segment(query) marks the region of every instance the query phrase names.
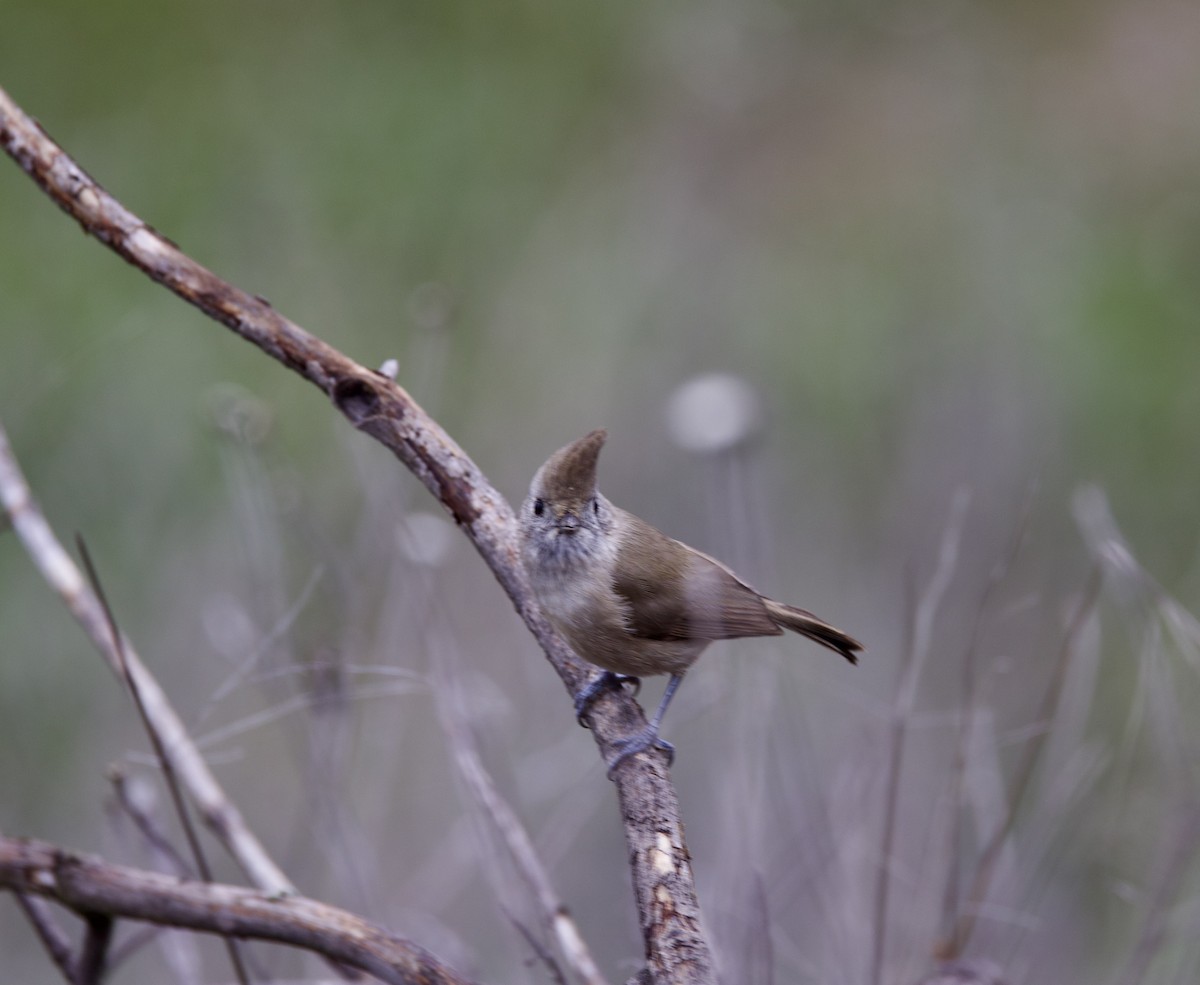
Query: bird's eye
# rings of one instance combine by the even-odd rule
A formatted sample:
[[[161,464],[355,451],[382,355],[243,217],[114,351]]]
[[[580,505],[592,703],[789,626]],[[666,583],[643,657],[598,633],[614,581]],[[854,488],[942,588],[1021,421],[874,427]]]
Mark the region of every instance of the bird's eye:
[[[600,510],[598,498],[593,498],[592,503],[593,508],[593,512],[598,515]]]
[[[545,504],[543,500],[539,498],[534,501],[533,510],[534,515],[540,517],[544,514]]]

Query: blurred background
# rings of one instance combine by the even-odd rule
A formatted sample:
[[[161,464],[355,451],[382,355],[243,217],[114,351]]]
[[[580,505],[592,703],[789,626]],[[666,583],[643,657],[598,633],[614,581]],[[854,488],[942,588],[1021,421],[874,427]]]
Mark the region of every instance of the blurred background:
[[[400,382],[440,420],[513,503],[547,454],[597,425],[610,429],[600,473],[609,498],[732,565],[768,594],[809,608],[867,643],[858,670],[795,638],[715,645],[690,675],[665,721],[706,920],[727,983],[910,982],[929,969],[956,916],[977,917],[962,955],[998,965],[1008,982],[1193,982],[1197,976],[1197,656],[1200,373],[1200,7],[1180,0],[1031,3],[694,1],[687,3],[91,3],[7,0],[0,32],[0,84],[110,192],[200,261],[368,366],[397,358]],[[557,680],[480,560],[411,475],[338,416],[318,392],[84,237],[10,161],[0,162],[0,421],[61,538],[85,534],[120,619],[258,833],[306,893],[362,912],[488,982],[547,981],[507,914],[533,926],[533,908],[457,774],[444,722],[465,720],[612,982],[640,967],[641,950],[614,793]],[[0,539],[0,828],[149,866],[145,847],[114,806],[106,772],[116,764],[168,813],[131,704],[8,533]],[[131,956],[113,981],[224,981],[231,976],[218,945],[163,935]],[[0,949],[11,981],[58,980],[16,906],[0,899]],[[1022,793],[985,899],[971,900],[978,859]],[[255,947],[255,962],[279,978],[326,971],[294,954]],[[1106,575],[1094,605],[1083,591],[1098,562]]]

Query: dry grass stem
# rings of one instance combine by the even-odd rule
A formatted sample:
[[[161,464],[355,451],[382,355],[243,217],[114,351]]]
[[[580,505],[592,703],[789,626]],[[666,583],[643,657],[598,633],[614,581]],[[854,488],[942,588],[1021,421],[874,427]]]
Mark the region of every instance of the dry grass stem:
[[[954,496],[941,541],[936,566],[928,585],[915,606],[909,642],[897,688],[892,716],[879,864],[874,901],[874,918],[870,981],[875,985],[881,984],[886,951],[888,902],[891,863],[895,838],[906,729],[915,705],[917,687],[923,667],[931,649],[933,623],[955,569],[970,496],[966,490],[959,490]]]
[[[984,619],[991,609],[994,597],[1015,563],[1027,538],[1037,486],[1031,484],[1020,512],[1009,550],[992,566],[975,612],[969,639],[963,658],[962,701],[963,706],[959,716],[958,732],[948,800],[951,814],[947,874],[942,906],[942,925],[947,934],[934,948],[939,958],[947,961],[957,959],[959,955],[950,951],[954,947],[952,930],[959,908],[964,812],[960,808],[979,699],[977,660]]]
[[[1051,680],[1044,695],[1036,721],[1041,729],[1026,745],[1018,766],[1004,819],[987,841],[980,855],[973,879],[948,946],[949,954],[961,954],[970,938],[992,882],[1001,853],[1011,833],[1045,746],[1050,728],[1055,718],[1070,661],[1087,620],[1098,598],[1103,578],[1102,570],[1097,566],[1092,572],[1075,608],[1067,628]]]

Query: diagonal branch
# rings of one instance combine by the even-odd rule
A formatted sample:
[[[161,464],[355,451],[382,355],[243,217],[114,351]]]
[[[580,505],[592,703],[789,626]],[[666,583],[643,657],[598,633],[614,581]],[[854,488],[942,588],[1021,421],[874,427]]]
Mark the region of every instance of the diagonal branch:
[[[58,924],[46,901],[39,897],[24,892],[14,892],[16,902],[25,914],[53,962],[70,985],[75,985],[77,978],[71,943],[64,930]]]
[[[368,973],[392,985],[472,985],[467,979],[421,948],[346,911],[299,896],[276,897],[257,891],[216,883],[201,883],[113,864],[97,857],[72,853],[44,841],[0,837],[0,888],[51,899],[81,914],[99,914],[232,937],[256,939],[300,947]]]
[[[231,285],[189,257],[108,194],[0,89],[0,145],[52,200],[81,224],[82,228],[146,274],[320,388],[353,425],[388,447],[418,478],[455,519],[481,555],[573,696],[590,673],[544,619],[531,593],[516,550],[516,519],[510,506],[448,433],[391,379],[360,365],[280,314],[265,300]],[[716,980],[712,956],[700,924],[699,908],[676,795],[665,771],[648,760],[616,776],[647,959],[657,981],[664,983],[708,983]],[[640,709],[630,697],[610,691],[593,706],[592,731],[603,756],[612,757],[615,741],[645,725]]]

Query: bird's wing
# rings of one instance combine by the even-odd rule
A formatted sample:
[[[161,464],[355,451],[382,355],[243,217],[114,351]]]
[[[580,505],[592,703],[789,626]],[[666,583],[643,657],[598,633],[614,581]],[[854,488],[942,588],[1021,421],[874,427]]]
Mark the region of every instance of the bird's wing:
[[[782,634],[782,630],[771,618],[760,596],[720,563],[673,540],[631,514],[627,515],[612,587],[626,609],[630,634],[639,638],[661,640],[713,640]],[[664,583],[672,586],[664,592]]]

